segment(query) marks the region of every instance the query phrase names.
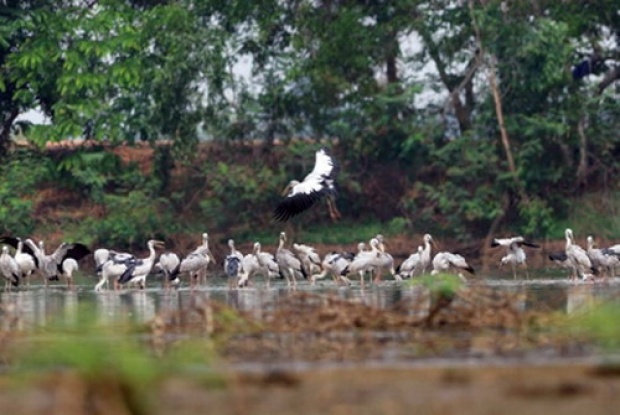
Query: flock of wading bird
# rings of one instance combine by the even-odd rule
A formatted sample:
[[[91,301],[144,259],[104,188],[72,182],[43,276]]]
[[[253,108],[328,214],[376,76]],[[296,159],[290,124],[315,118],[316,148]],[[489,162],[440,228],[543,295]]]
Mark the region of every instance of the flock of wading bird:
[[[229,288],[247,286],[255,276],[262,276],[268,286],[272,278],[284,278],[289,286],[296,286],[298,279],[307,278],[311,283],[331,275],[339,284],[351,284],[350,276],[359,276],[360,285],[364,286],[366,275],[377,284],[387,272],[397,281],[428,273],[432,274],[454,272],[465,280],[464,272],[474,274],[474,270],[463,256],[448,252],[439,252],[432,256],[433,238],[428,234],[424,235],[422,245],[395,269],[393,256],[386,252],[384,238],[380,234],[370,240],[367,247],[365,243],[358,244],[358,253],[334,252],[326,254],[322,259],[312,246],[292,243],[292,250],[285,247],[287,239],[283,231],[279,238],[279,246],[274,254],[262,251],[260,243],[256,242],[252,253],[244,255],[236,249],[232,239],[227,242],[231,252],[223,260],[223,268],[228,280]],[[47,287],[49,282],[65,279],[68,286],[73,286],[73,274],[78,268],[78,261],[93,254],[99,280],[95,286],[96,292],[110,286],[111,280],[115,289],[125,286],[145,287],[148,274],[162,273],[164,287],[179,286],[181,277],[187,275],[192,288],[205,283],[209,266],[217,263],[209,248],[208,233],[203,233],[201,245],[181,259],[176,253],[168,252],[158,255],[157,249],[164,247],[164,243],[157,240],[148,240],[149,257],[138,258],[132,254],[103,248],[92,251],[82,243],[63,243],[51,254],[47,254],[42,240],[38,245],[31,239],[22,240],[13,236],[1,236],[2,252],[0,256],[0,272],[5,280],[5,291],[17,287],[25,280],[28,286],[32,275],[40,276]],[[315,152],[315,168],[301,181],[293,180],[286,186],[283,199],[277,205],[273,213],[275,221],[284,222],[306,210],[323,198],[327,201],[330,216],[335,220],[341,216],[334,203],[336,192],[334,182],[338,169],[337,163],[324,147]],[[620,263],[620,244],[604,249],[595,249],[593,237],[589,236],[587,250],[575,244],[572,229],[566,229],[566,246],[564,251],[550,254],[549,259],[570,270],[574,279],[592,279],[598,276],[614,276],[615,267]],[[507,250],[499,265],[511,265],[515,280],[517,267],[523,266],[528,279],[525,247],[540,248],[537,244],[526,241],[522,236],[493,240],[492,246],[502,246]]]
[[[474,273],[474,269],[462,255],[448,252],[433,253],[434,241],[430,234],[425,234],[418,249],[396,267],[393,257],[386,251],[384,238],[379,233],[367,243],[358,243],[358,252],[329,252],[321,258],[315,248],[309,245],[293,243],[290,249],[286,247],[287,239],[285,232],[280,232],[278,247],[274,254],[262,250],[260,242],[254,243],[252,252],[244,255],[236,248],[233,239],[228,240],[229,251],[223,262],[223,271],[227,278],[229,288],[244,287],[252,284],[257,277],[262,277],[268,287],[272,279],[285,279],[288,286],[296,286],[299,280],[308,280],[311,284],[330,275],[337,284],[350,285],[353,277],[358,278],[362,288],[368,282],[380,283],[387,274],[398,281],[426,274],[454,273],[465,279],[465,275]],[[5,291],[24,284],[29,286],[31,277],[41,278],[46,286],[52,281],[64,279],[68,287],[73,287],[73,273],[78,270],[78,262],[92,254],[99,279],[94,288],[97,292],[112,283],[115,290],[123,286],[145,288],[147,277],[151,275],[161,277],[164,288],[179,287],[182,279],[186,276],[192,289],[205,284],[209,267],[219,267],[209,248],[209,236],[203,232],[201,244],[181,259],[175,252],[157,252],[164,247],[163,241],[148,240],[149,257],[139,258],[129,253],[102,248],[92,251],[81,243],[62,243],[52,254],[47,254],[42,241],[37,244],[31,239],[22,240],[11,236],[0,237],[3,252],[0,256],[0,272],[5,280]],[[595,248],[593,236],[587,236],[587,250],[575,243],[572,230],[566,229],[566,250],[549,254],[549,259],[570,270],[572,279],[589,280],[613,276],[616,268],[620,263],[620,244],[601,249]],[[500,266],[510,265],[516,280],[518,267],[523,267],[528,279],[526,247],[535,248],[541,247],[519,236],[492,240],[492,246],[506,248],[506,255],[501,258]]]

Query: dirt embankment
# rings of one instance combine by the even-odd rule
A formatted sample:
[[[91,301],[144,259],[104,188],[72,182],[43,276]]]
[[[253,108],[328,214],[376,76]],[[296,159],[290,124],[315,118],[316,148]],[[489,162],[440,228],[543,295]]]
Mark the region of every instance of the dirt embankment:
[[[45,238],[52,246],[61,242],[64,237],[61,227],[51,232],[55,224],[66,220],[79,221],[87,217],[101,218],[106,214],[103,207],[86,199],[77,192],[52,186],[41,190],[34,196],[35,206],[34,213],[45,232],[37,232],[34,237]],[[49,144],[47,150],[50,155],[59,156],[84,148],[107,148],[119,157],[123,163],[135,163],[143,174],[151,174],[154,149],[148,144],[109,147],[100,143],[74,141]],[[462,242],[434,235],[437,245],[437,250],[459,253],[466,257],[476,269],[481,269],[487,272],[497,266],[505,252],[503,248],[485,248],[483,239]],[[397,265],[417,250],[417,246],[422,244],[422,234],[403,233],[398,235],[390,235],[387,244],[388,251],[394,256]],[[564,250],[564,240],[555,241],[537,241],[543,246],[539,249],[528,249],[528,263],[531,268],[543,268],[551,266],[548,253]],[[179,234],[171,236],[170,248],[182,254],[193,249],[200,239],[200,230],[194,235]],[[201,163],[210,162],[226,155],[221,146],[203,142],[198,148],[197,160]],[[218,258],[226,256],[227,250],[225,241],[231,236],[209,229],[214,253]],[[181,186],[185,181],[190,167],[178,164],[172,171],[171,186]],[[357,241],[347,245],[315,245],[321,255],[333,251],[357,251]],[[239,157],[256,158],[262,150],[260,146],[239,144]],[[239,249],[243,252],[251,252],[253,241],[236,241]],[[274,231],[274,245],[264,244],[264,250],[275,251],[278,231]],[[278,163],[272,159],[279,157],[272,153],[269,159],[271,163]],[[171,144],[163,141],[160,146],[168,146]],[[381,198],[385,199],[389,195],[381,193]]]

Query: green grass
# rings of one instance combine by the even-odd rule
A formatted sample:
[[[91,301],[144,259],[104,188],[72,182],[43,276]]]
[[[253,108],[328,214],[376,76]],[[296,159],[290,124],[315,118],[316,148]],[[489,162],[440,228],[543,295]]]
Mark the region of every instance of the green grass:
[[[331,223],[327,222],[320,225],[312,225],[289,228],[283,226],[277,229],[264,230],[258,229],[243,233],[238,236],[234,236],[235,239],[257,241],[264,245],[272,245],[277,244],[280,231],[285,230],[290,238],[292,233],[294,240],[309,244],[332,244],[339,245],[356,244],[362,241],[367,241],[378,234],[382,234],[387,237],[404,232],[407,222],[404,218],[395,218],[390,221],[385,223],[377,221],[363,222],[362,223],[346,221],[342,221],[335,223]]]
[[[571,228],[576,235],[583,236],[584,240],[587,235],[592,235],[599,238],[610,239],[620,239],[620,192],[612,192],[606,193],[598,192],[584,195],[573,200],[571,210],[567,219],[559,219],[555,221],[549,232],[548,237],[552,239],[562,239],[566,228]]]

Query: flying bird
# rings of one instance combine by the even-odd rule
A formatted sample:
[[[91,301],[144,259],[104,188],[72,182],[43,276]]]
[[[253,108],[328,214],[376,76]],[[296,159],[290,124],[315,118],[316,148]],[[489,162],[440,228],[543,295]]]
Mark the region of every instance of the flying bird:
[[[334,185],[334,179],[338,169],[335,159],[327,153],[326,148],[322,148],[316,152],[315,164],[312,171],[300,182],[296,180],[292,180],[284,190],[284,199],[278,204],[273,213],[273,216],[277,221],[284,222],[293,217],[308,209],[321,199],[326,196],[331,217],[335,220],[341,217],[333,202],[333,198],[336,194],[336,189]]]

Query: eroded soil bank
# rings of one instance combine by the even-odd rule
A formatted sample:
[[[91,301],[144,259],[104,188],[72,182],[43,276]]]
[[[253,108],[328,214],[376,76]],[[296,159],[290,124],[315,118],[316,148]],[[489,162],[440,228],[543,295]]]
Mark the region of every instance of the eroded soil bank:
[[[192,415],[205,412],[222,415],[255,414],[366,414],[370,415],[427,413],[446,414],[461,414],[546,415],[554,413],[563,415],[604,414],[616,413],[620,400],[620,369],[593,364],[578,363],[557,365],[465,365],[401,369],[369,368],[314,370],[299,372],[272,372],[257,374],[223,372],[221,382],[210,381],[200,376],[175,376],[162,379],[141,393],[141,402],[137,403],[135,392],[111,380],[88,381],[69,371],[43,375],[9,388],[7,378],[0,379],[0,412],[4,414],[38,415],[125,414],[161,414]]]

